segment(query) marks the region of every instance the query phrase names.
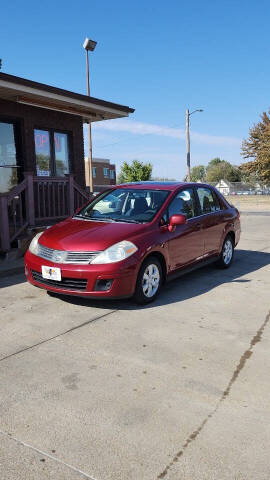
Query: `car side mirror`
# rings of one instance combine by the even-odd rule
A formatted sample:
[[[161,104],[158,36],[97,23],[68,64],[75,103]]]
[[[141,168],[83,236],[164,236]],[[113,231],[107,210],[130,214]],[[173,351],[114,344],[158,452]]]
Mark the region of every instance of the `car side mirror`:
[[[168,229],[170,232],[174,231],[175,227],[178,225],[182,225],[186,224],[186,216],[181,214],[175,214],[170,217]]]

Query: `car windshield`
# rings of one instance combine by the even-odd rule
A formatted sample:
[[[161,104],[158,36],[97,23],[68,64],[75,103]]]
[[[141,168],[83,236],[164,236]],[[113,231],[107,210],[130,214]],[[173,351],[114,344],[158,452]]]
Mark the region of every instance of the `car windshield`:
[[[150,222],[159,210],[168,196],[170,192],[163,190],[122,188],[118,188],[112,191],[107,192],[100,196],[85,207],[78,213],[74,216],[99,221],[109,221],[133,223],[139,223]]]

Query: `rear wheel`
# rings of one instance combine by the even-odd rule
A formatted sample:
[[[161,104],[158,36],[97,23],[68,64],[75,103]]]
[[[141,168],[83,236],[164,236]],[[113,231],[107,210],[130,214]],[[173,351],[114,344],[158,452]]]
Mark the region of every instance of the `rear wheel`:
[[[225,269],[230,267],[231,264],[233,260],[234,250],[234,243],[231,235],[227,235],[227,236],[224,241],[222,249],[218,263],[218,266]]]
[[[159,293],[161,287],[162,281],[162,270],[161,265],[158,259],[154,257],[149,257],[142,265],[137,278],[136,288],[134,298],[137,303],[141,304],[145,304],[149,303],[155,299]]]

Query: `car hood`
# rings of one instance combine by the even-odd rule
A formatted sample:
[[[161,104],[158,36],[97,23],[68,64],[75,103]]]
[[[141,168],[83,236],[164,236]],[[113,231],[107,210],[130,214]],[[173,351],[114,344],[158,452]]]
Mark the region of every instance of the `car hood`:
[[[145,231],[146,225],[122,223],[118,222],[113,223],[90,221],[70,218],[53,226],[44,232],[40,238],[39,243],[47,247],[54,249],[73,251],[102,251],[114,244],[123,240],[130,240],[130,238]]]

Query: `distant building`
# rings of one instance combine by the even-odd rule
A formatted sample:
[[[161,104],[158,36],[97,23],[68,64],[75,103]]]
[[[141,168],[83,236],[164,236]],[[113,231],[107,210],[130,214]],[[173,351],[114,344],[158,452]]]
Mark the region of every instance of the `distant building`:
[[[95,192],[104,190],[110,186],[116,184],[116,168],[115,164],[111,164],[109,159],[99,158],[93,158],[92,166],[93,170],[93,183]],[[90,187],[89,186],[89,160],[87,156],[85,159],[85,174],[86,186]]]
[[[215,186],[222,194],[226,196],[229,195],[254,194],[263,193],[264,187],[258,183],[254,184],[241,182],[230,182],[227,180],[220,180]]]
[[[215,186],[220,192],[221,193],[226,196],[229,195],[230,195],[232,188],[232,183],[228,181],[224,180],[220,180]]]

